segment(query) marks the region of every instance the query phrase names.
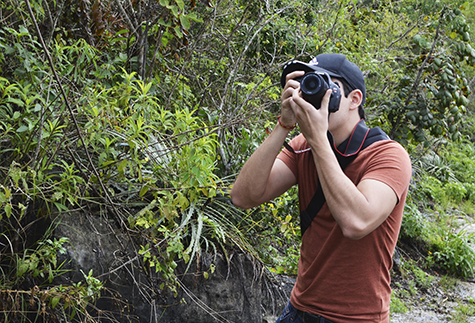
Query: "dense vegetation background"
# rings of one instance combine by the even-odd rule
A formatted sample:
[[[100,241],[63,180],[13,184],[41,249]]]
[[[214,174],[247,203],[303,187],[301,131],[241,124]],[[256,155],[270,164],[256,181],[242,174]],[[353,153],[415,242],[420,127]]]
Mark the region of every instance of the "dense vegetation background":
[[[3,0],[0,5],[0,314],[6,321],[62,318],[92,322],[101,320],[89,313],[90,306],[99,298],[103,285],[94,272],[84,273],[84,280],[67,286],[53,283],[64,271],[58,257],[69,239],[50,236],[64,214],[80,211],[108,218],[130,239],[123,244],[136,252],[128,261],[157,281],[156,288],[176,291],[175,268],[179,260],[189,264],[199,260],[202,252],[226,254],[236,248],[257,258],[272,272],[292,275],[296,272],[299,237],[295,191],[246,213],[231,206],[227,192],[241,166],[276,123],[280,105],[279,80],[282,66],[291,59],[306,61],[322,52],[340,52],[358,64],[366,75],[368,94],[366,109],[368,124],[380,127],[407,148],[413,161],[414,175],[397,252],[406,264],[400,269],[416,287],[435,274],[464,280],[474,278],[475,255],[470,243],[474,236],[462,228],[473,221],[475,210],[475,160],[472,89],[475,82],[475,51],[470,40],[475,7],[471,2],[447,0],[429,1],[325,0],[232,0],[197,1],[171,0]],[[392,310],[405,310],[403,294],[394,294]],[[213,271],[213,264],[200,273],[206,277]],[[467,305],[473,314],[475,307],[473,301]]]

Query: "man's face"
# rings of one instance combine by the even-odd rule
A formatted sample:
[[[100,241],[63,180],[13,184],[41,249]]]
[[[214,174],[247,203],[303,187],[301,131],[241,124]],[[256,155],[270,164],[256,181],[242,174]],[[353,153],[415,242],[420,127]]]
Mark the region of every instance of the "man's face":
[[[345,122],[347,122],[348,114],[351,101],[347,96],[345,92],[344,87],[341,81],[335,78],[332,78],[332,81],[339,86],[341,93],[341,99],[340,103],[339,110],[333,113],[330,113],[329,118],[329,132],[333,132]]]

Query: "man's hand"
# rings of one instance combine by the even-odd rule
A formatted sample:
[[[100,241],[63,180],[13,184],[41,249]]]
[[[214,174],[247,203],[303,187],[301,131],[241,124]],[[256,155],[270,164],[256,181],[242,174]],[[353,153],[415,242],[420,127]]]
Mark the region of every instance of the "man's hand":
[[[284,125],[289,126],[295,125],[297,122],[292,106],[294,105],[293,98],[294,93],[300,91],[300,83],[294,79],[302,76],[306,73],[303,71],[294,71],[296,72],[289,73],[286,77],[286,83],[284,88],[281,94],[281,121]]]
[[[326,135],[329,125],[328,123],[329,115],[328,107],[331,94],[331,90],[327,90],[327,91],[322,99],[320,109],[317,109],[303,98],[300,90],[298,91],[294,91],[292,97],[292,104],[291,106],[295,116],[296,121],[299,125],[300,130],[306,138],[311,147],[315,140],[327,140],[327,135]]]

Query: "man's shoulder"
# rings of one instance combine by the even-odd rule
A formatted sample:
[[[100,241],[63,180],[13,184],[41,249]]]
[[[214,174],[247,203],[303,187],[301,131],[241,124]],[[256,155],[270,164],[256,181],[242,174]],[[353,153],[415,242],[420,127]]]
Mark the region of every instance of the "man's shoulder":
[[[400,143],[396,141],[391,139],[386,139],[388,140],[381,140],[377,141],[369,146],[367,148],[368,151],[380,151],[378,152],[387,151],[398,151],[402,154],[404,155],[408,155],[407,151],[406,150]]]
[[[396,163],[405,168],[411,169],[411,160],[409,155],[405,148],[398,142],[390,139],[388,140],[384,140],[378,141],[374,143],[369,146],[361,153],[359,157],[364,160],[372,160],[376,162],[380,161],[386,163]]]

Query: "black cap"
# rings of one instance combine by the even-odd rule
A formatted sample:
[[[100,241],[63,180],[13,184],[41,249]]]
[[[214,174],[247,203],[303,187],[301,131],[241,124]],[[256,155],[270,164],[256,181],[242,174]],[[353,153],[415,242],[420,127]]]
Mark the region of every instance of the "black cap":
[[[306,73],[311,71],[324,72],[328,73],[330,76],[343,79],[349,84],[352,90],[357,89],[361,90],[363,94],[362,105],[365,103],[366,95],[365,86],[365,82],[363,74],[359,67],[346,59],[345,55],[333,53],[325,53],[316,56],[308,63],[297,61],[292,61],[285,66],[281,78],[281,84],[284,88],[286,81],[286,75],[294,71],[301,70],[305,71]]]

